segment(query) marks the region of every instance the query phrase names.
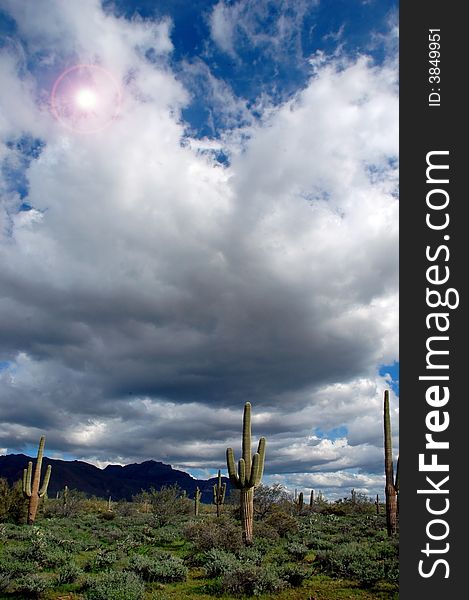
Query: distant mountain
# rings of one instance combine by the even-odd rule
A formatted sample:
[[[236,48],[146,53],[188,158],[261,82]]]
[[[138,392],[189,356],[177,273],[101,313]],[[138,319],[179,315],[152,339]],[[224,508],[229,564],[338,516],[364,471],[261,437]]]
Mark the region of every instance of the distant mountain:
[[[132,496],[143,490],[148,490],[152,487],[156,489],[166,486],[177,484],[192,498],[197,485],[202,492],[202,502],[212,503],[213,493],[213,486],[217,478],[212,478],[208,480],[198,480],[193,478],[187,473],[174,469],[169,465],[152,460],[123,466],[117,465],[109,465],[103,469],[82,461],[66,461],[44,457],[42,471],[45,472],[47,465],[52,465],[52,473],[47,496],[52,497],[66,485],[71,489],[76,489],[84,492],[89,496],[93,495],[104,498],[111,496],[114,500],[125,499],[130,500]],[[0,455],[0,478],[6,478],[11,484],[22,478],[23,470],[31,459],[35,464],[35,458],[31,458],[23,454]],[[222,478],[227,484],[227,494],[231,486],[227,478]]]

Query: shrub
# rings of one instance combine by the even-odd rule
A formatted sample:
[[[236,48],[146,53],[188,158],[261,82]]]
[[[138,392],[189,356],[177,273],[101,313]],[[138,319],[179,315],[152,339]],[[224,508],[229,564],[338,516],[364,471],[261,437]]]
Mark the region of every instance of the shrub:
[[[10,486],[5,478],[0,478],[0,521],[9,521],[18,523],[24,521],[26,513],[26,506],[22,491],[22,484],[21,480]]]
[[[37,570],[36,564],[31,561],[27,560],[16,559],[12,559],[10,554],[5,553],[2,557],[2,562],[0,565],[0,573],[11,578],[14,578],[31,573]]]
[[[192,542],[196,549],[202,551],[208,550],[212,548],[216,548],[234,552],[238,550],[243,546],[241,528],[231,519],[224,515],[215,520],[205,521],[193,521],[186,525],[184,532],[185,537]]]
[[[280,537],[278,531],[273,527],[264,521],[256,521],[254,525],[254,540],[262,539],[274,542],[279,540]]]
[[[303,544],[296,542],[292,542],[286,545],[286,549],[288,553],[298,560],[303,560],[306,556],[309,550],[308,547]]]
[[[387,546],[381,543],[374,545],[363,542],[352,542],[338,547],[332,551],[319,552],[317,556],[318,562],[324,571],[336,576],[350,578],[358,581],[365,586],[374,585],[378,580],[386,579],[394,583],[397,579],[398,566],[397,553],[392,557]]]
[[[2,592],[6,591],[10,584],[11,580],[10,576],[6,573],[4,573],[0,572],[0,592]]]
[[[251,565],[240,565],[236,567],[225,574],[221,581],[221,590],[236,595],[258,596],[265,593],[274,593],[282,590],[285,586],[285,582],[280,578],[275,570],[271,568],[262,567]]]
[[[180,581],[184,581],[187,576],[188,570],[181,559],[168,553],[162,553],[153,557],[137,555],[132,556],[129,562],[128,569],[136,573],[145,581],[151,582],[156,581],[166,583]]]
[[[129,572],[123,572],[111,571],[87,580],[85,587],[85,599],[90,600],[143,600],[145,593],[145,586],[143,582],[135,573]]]
[[[275,529],[280,537],[285,537],[289,534],[293,534],[298,532],[298,523],[296,519],[290,515],[283,511],[279,510],[275,510],[266,520],[266,524]]]
[[[292,587],[298,587],[302,585],[305,578],[307,578],[309,574],[308,570],[301,565],[298,565],[289,563],[281,566],[278,571],[280,578],[287,583]]]
[[[214,548],[207,551],[202,555],[202,563],[209,578],[216,577],[224,575],[238,566],[239,562],[233,554],[219,549]]]
[[[151,511],[157,520],[159,525],[165,525],[171,523],[175,518],[179,518],[180,514],[185,514],[190,504],[184,496],[183,490],[176,484],[171,486],[163,486],[159,491],[153,488],[149,491],[143,491],[139,494],[133,497],[133,501],[143,506],[151,506]]]
[[[243,547],[240,551],[237,552],[237,556],[243,564],[248,564],[248,563],[256,565],[260,565],[262,563],[263,553],[259,550],[261,549],[251,546],[247,547]]]
[[[90,571],[97,571],[106,569],[110,569],[118,560],[118,554],[112,551],[101,549],[99,549],[97,553],[86,566],[86,569]]]
[[[100,513],[99,518],[103,520],[109,521],[114,520],[116,516],[114,512],[108,511]]]
[[[46,567],[61,567],[69,563],[71,558],[71,555],[58,548],[54,548],[49,551],[44,553],[45,554],[41,562]]]
[[[56,581],[58,585],[66,584],[75,582],[83,572],[81,568],[80,568],[75,562],[71,561],[59,568]]]
[[[181,533],[178,528],[174,526],[169,525],[163,527],[159,529],[155,533],[155,541],[160,544],[170,544],[181,538]]]
[[[34,597],[38,598],[41,594],[52,586],[52,582],[41,575],[36,573],[25,575],[20,578],[16,582],[16,587],[17,591],[24,593],[27,597]]]

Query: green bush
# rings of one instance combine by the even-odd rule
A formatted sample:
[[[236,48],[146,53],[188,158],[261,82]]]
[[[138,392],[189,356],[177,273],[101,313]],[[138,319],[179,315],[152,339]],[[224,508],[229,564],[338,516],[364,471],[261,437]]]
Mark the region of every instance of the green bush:
[[[36,573],[31,573],[23,576],[16,581],[16,588],[17,592],[21,592],[28,597],[34,597],[38,598],[43,592],[52,587],[52,583],[49,579],[45,579],[44,576]]]
[[[294,587],[300,587],[304,581],[310,574],[304,566],[296,564],[289,563],[279,566],[278,573],[281,579],[285,581],[289,586]]]
[[[243,563],[248,564],[261,565],[262,561],[264,555],[259,548],[252,546],[247,546],[249,547],[244,547],[236,553],[237,558]]]
[[[81,568],[73,561],[71,561],[66,564],[61,566],[58,571],[56,581],[58,585],[73,583],[78,579],[83,572]]]
[[[222,576],[234,569],[239,565],[239,562],[233,554],[216,548],[214,548],[203,553],[202,559],[202,563],[209,578]]]
[[[184,533],[185,537],[192,542],[196,550],[203,551],[213,548],[222,549],[228,551],[235,552],[243,547],[241,529],[239,525],[227,516],[223,515],[215,520],[197,521],[192,521],[185,526]]]
[[[156,581],[164,583],[183,581],[187,578],[188,570],[181,559],[168,553],[161,553],[153,557],[139,555],[135,555],[130,558],[128,569],[136,573],[145,581],[151,582]]]
[[[11,558],[11,552],[3,553],[2,560],[0,567],[0,573],[11,578],[14,578],[31,573],[37,570],[36,564],[29,560],[23,560],[15,558]]]
[[[277,530],[273,527],[264,521],[256,521],[254,525],[254,540],[262,539],[267,540],[270,542],[275,542],[279,540],[280,536]]]
[[[97,553],[89,562],[86,566],[86,570],[91,571],[98,571],[102,570],[109,569],[118,561],[119,557],[117,553],[110,550],[103,549],[99,549]]]
[[[257,596],[268,593],[274,593],[282,590],[286,585],[275,570],[266,566],[244,565],[240,564],[225,574],[220,581],[220,591],[231,593],[236,596],[242,595],[253,596]]]
[[[65,552],[59,548],[53,548],[48,552],[46,552],[41,562],[42,565],[49,568],[60,567],[66,565],[70,562],[71,558],[70,553]]]
[[[303,560],[306,556],[309,550],[308,547],[303,544],[296,542],[292,542],[286,545],[286,549],[291,556],[298,560]]]
[[[334,576],[348,578],[358,581],[365,586],[371,586],[382,580],[387,580],[394,583],[397,581],[398,565],[397,549],[391,556],[392,551],[386,543],[372,544],[368,542],[350,542],[329,551],[319,552],[316,557],[319,564],[324,571]]]
[[[22,483],[20,480],[11,486],[5,478],[0,478],[0,521],[5,522],[14,522],[19,523],[24,521],[26,514],[26,504],[22,492]]]
[[[11,580],[10,576],[6,573],[4,573],[0,572],[0,592],[2,592],[6,591],[10,584]]]
[[[280,537],[286,537],[287,535],[297,533],[299,528],[298,522],[295,518],[283,511],[279,510],[275,510],[269,515],[265,521],[266,524],[276,530]]]
[[[123,572],[111,571],[99,575],[91,579],[88,579],[84,587],[85,597],[88,600],[143,600],[145,593],[145,586],[143,582],[135,573],[129,572]]]

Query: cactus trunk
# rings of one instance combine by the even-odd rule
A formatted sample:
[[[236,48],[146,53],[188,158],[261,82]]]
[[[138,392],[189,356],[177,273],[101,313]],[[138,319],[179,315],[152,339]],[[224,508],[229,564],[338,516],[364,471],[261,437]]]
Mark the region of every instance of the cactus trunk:
[[[194,515],[197,516],[199,515],[200,500],[202,494],[199,488],[200,487],[197,487],[194,496]]]
[[[392,440],[389,403],[389,393],[387,389],[384,393],[384,439],[385,461],[385,474],[386,480],[385,489],[387,530],[388,536],[392,536],[396,534],[397,530],[397,496],[398,480],[394,481],[392,447]]]
[[[300,492],[296,501],[296,503],[298,510],[298,514],[301,514],[303,510],[304,504],[304,496],[303,492]]]
[[[253,506],[254,488],[247,489],[241,489],[240,494],[240,503],[243,538],[244,545],[251,545],[253,540],[253,516],[254,510]]]

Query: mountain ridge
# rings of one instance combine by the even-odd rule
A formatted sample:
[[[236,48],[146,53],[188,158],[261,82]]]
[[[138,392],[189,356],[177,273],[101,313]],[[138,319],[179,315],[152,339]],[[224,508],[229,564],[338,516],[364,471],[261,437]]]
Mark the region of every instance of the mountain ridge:
[[[98,467],[85,461],[77,460],[69,461],[44,457],[42,469],[44,473],[48,465],[52,465],[52,473],[48,490],[49,497],[53,497],[66,485],[71,489],[76,489],[85,493],[89,496],[95,496],[105,498],[110,496],[115,500],[129,500],[142,490],[159,489],[164,486],[178,485],[186,492],[189,497],[193,497],[197,486],[202,492],[202,501],[208,503],[212,502],[213,494],[213,485],[216,481],[216,476],[207,480],[197,479],[185,472],[174,468],[170,465],[151,459],[138,463],[130,463],[126,465],[110,464],[103,468]],[[0,456],[0,478],[6,478],[11,485],[22,478],[23,470],[31,460],[34,464],[36,459],[23,454],[9,454]],[[223,476],[222,480],[227,483],[227,494],[230,488],[229,479]]]

